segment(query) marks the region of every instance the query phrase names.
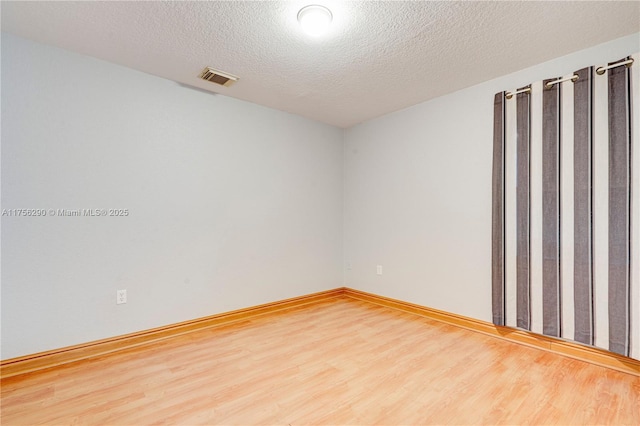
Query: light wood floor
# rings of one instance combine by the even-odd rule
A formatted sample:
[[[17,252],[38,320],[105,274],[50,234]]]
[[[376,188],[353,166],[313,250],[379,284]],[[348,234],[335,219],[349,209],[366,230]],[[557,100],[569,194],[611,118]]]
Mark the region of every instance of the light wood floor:
[[[640,424],[640,378],[458,328],[421,317],[346,298],[342,298],[220,328],[199,331],[148,346],[40,372],[3,380],[1,425],[28,424],[181,424],[240,424],[287,425],[310,424],[374,424],[378,425],[421,424]]]

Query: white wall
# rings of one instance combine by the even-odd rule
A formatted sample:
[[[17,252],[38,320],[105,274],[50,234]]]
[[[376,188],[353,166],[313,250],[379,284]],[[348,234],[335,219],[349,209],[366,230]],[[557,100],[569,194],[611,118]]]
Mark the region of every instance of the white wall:
[[[492,100],[496,92],[606,61],[640,50],[639,33],[497,79],[362,124],[344,132],[339,129],[252,104],[183,87],[170,81],[5,34],[2,38],[2,208],[86,209],[128,208],[129,217],[2,217],[2,359],[84,342],[340,286],[344,260],[344,285],[490,321],[490,243]],[[115,305],[115,290],[128,289],[129,303]],[[375,275],[377,264],[383,265],[383,276]]]
[[[345,246],[345,285],[351,287],[487,321],[491,321],[491,194],[493,99],[495,93],[516,88],[540,79],[563,75],[586,66],[617,60],[640,49],[640,33],[588,49],[436,99],[356,126],[345,133]],[[383,265],[383,275],[376,275],[376,265]]]
[[[127,208],[129,217],[2,217],[2,359],[99,339],[340,286],[342,282],[342,130],[271,109],[193,89],[137,71],[3,34],[2,44],[2,208],[74,209]],[[116,289],[128,289],[128,304],[115,305]]]

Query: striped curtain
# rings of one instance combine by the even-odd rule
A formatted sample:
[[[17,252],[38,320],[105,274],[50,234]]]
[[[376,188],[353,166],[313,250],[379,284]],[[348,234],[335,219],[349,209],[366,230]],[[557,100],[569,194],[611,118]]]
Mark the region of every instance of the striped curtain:
[[[514,327],[598,347],[640,360],[640,108],[640,64],[636,54],[615,62],[584,68],[564,76],[559,76],[495,95],[492,195],[492,318],[495,325]]]

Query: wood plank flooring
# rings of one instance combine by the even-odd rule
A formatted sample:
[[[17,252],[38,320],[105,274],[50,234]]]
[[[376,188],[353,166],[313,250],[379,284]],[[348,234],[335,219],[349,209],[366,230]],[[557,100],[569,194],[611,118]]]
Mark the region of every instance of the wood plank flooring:
[[[1,425],[71,424],[116,425],[167,424],[236,424],[240,425],[359,424],[393,425],[406,424],[640,424],[640,378],[583,362],[505,341],[421,317],[344,297],[268,316],[186,334],[171,339],[98,358],[3,380],[1,391]]]

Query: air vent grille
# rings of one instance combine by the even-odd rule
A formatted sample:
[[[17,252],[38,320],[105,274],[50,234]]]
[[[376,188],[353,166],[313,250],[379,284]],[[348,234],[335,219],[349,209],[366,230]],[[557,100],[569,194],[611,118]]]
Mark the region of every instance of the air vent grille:
[[[225,86],[229,86],[236,82],[239,78],[230,74],[219,71],[209,67],[206,67],[200,75],[200,78],[204,80],[209,81],[216,84]]]

